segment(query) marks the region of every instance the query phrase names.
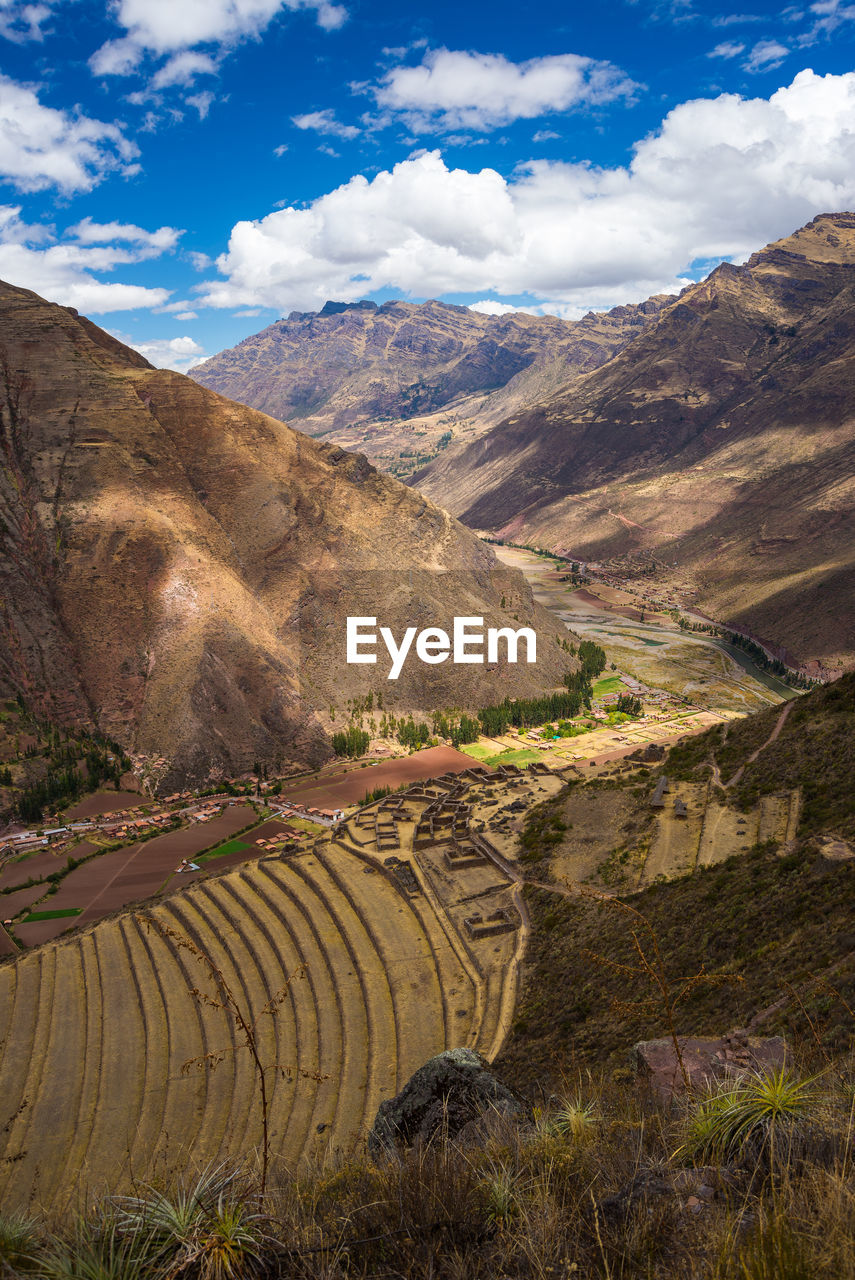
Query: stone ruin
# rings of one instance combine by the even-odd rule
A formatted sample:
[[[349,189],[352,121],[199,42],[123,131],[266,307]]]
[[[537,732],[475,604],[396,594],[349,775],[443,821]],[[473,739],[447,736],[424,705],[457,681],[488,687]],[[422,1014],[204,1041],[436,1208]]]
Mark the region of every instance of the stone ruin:
[[[485,916],[480,914],[464,918],[464,924],[470,937],[474,940],[495,936],[515,931],[518,927],[518,923],[511,919],[509,912],[503,907]]]

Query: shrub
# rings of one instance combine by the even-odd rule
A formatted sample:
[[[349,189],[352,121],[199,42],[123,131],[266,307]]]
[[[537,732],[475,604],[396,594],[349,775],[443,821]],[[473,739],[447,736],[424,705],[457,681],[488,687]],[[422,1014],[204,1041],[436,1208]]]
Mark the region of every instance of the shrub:
[[[772,1158],[775,1146],[786,1145],[814,1111],[817,1098],[812,1081],[800,1081],[784,1067],[776,1071],[754,1073],[735,1085],[712,1093],[705,1097],[690,1120],[686,1141],[677,1153],[700,1163],[719,1161],[729,1162],[743,1158],[748,1153],[754,1160],[767,1153]]]

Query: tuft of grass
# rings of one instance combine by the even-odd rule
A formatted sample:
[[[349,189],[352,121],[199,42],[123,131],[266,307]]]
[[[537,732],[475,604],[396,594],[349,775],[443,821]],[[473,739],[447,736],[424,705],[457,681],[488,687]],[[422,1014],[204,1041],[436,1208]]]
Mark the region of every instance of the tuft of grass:
[[[157,1254],[156,1243],[150,1233],[123,1233],[115,1216],[109,1210],[102,1216],[78,1221],[70,1238],[66,1240],[56,1239],[50,1251],[41,1262],[39,1273],[45,1280],[143,1280],[156,1274]]]
[[[171,1259],[169,1274],[188,1273],[202,1280],[234,1280],[238,1277],[252,1277],[262,1270],[267,1239],[262,1215],[252,1209],[247,1187],[236,1169],[209,1166],[191,1181],[180,1181],[171,1194],[150,1188],[141,1195],[117,1200],[117,1222],[126,1237],[149,1241],[149,1255],[154,1251],[159,1257]]]
[[[676,1154],[698,1163],[731,1162],[742,1159],[748,1152],[755,1161],[766,1153],[773,1154],[775,1146],[787,1142],[816,1112],[818,1096],[812,1080],[799,1080],[785,1067],[767,1073],[755,1072],[731,1087],[712,1092],[702,1100],[689,1122],[686,1140]]]
[[[736,1275],[739,1280],[815,1280],[816,1274],[815,1267],[802,1240],[782,1213],[774,1213],[763,1218],[736,1260]]]
[[[22,1214],[2,1214],[0,1218],[0,1275],[28,1273],[37,1269],[42,1246],[42,1240],[36,1222]]]
[[[587,1141],[593,1136],[598,1122],[596,1107],[593,1102],[585,1102],[577,1097],[572,1099],[565,1099],[548,1121],[553,1132],[577,1142]]]

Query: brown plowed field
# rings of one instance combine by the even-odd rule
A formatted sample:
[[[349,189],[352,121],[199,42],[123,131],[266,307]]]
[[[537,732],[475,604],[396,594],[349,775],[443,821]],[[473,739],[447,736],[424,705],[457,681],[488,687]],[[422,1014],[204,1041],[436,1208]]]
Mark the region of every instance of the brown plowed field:
[[[29,947],[56,938],[70,926],[90,924],[127,905],[149,898],[166,888],[182,887],[212,870],[209,864],[203,871],[176,873],[182,858],[190,860],[204,849],[225,841],[251,822],[255,815],[249,805],[230,806],[214,819],[175,831],[166,832],[143,843],[131,845],[97,856],[70,871],[62,880],[57,891],[40,904],[43,910],[81,909],[81,915],[17,926],[16,934]],[[0,873],[0,888],[37,877],[43,883],[23,891],[30,899],[14,894],[0,895],[0,919],[10,918],[47,892],[46,876],[65,867],[68,856],[79,858],[95,851],[97,847],[86,841],[56,856],[44,850],[20,862],[5,864]],[[262,852],[249,839],[247,851],[225,855],[212,864],[220,872]],[[279,829],[282,823],[264,824]]]
[[[192,859],[194,855],[211,846],[228,839],[254,819],[254,811],[248,806],[231,806],[213,819],[155,837],[150,840],[95,860],[72,872],[63,882],[56,899],[64,895],[61,905],[86,907],[79,923],[90,923],[132,902],[139,901],[156,893],[174,873],[183,858]],[[116,859],[109,868],[102,869],[107,858]],[[81,892],[87,896],[81,901]]]
[[[67,930],[76,926],[80,920],[79,916],[64,916],[15,926],[16,936],[28,947],[34,947],[53,940],[57,938]],[[44,911],[49,911],[53,909],[51,905],[53,899],[48,899],[43,906]]]
[[[46,850],[41,850],[22,859],[4,862],[0,868],[0,888],[26,883],[28,879],[42,879],[66,865],[67,854],[55,855]]]
[[[283,800],[298,801],[315,808],[343,808],[361,801],[368,792],[387,786],[394,790],[403,784],[435,778],[447,772],[459,773],[474,767],[477,761],[450,747],[433,747],[362,769],[351,769],[334,782],[327,778],[305,781],[283,790]]]
[[[44,895],[48,886],[44,884],[37,884],[16,890],[11,893],[0,896],[0,919],[10,919],[24,909],[30,907],[40,897]]]
[[[106,792],[97,792],[87,796],[67,811],[67,819],[72,822],[94,817],[145,804],[148,798],[138,792],[118,791],[108,791]]]

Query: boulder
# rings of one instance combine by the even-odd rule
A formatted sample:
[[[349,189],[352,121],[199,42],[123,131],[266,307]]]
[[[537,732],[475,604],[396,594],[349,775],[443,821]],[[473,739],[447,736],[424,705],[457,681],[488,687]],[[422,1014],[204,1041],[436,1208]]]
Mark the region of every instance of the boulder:
[[[434,1057],[417,1070],[398,1095],[381,1103],[368,1140],[368,1152],[374,1156],[396,1148],[427,1142],[439,1131],[454,1139],[472,1121],[492,1111],[505,1116],[521,1114],[521,1107],[508,1089],[488,1070],[484,1059],[474,1050],[467,1048],[448,1049]]]
[[[766,1071],[778,1069],[785,1064],[788,1054],[786,1042],[782,1037],[752,1037],[746,1030],[737,1029],[717,1038],[678,1037],[684,1065],[692,1086],[701,1089],[720,1081],[732,1080],[752,1071]],[[672,1039],[667,1037],[636,1044],[632,1051],[636,1072],[645,1079],[662,1100],[667,1100],[685,1088]]]

